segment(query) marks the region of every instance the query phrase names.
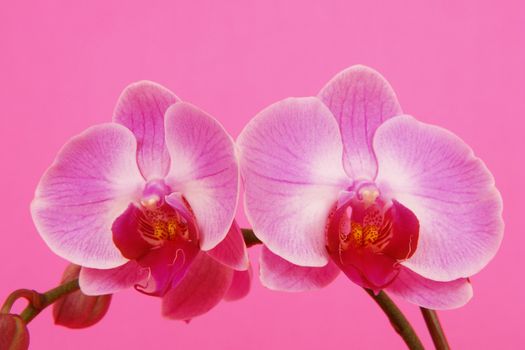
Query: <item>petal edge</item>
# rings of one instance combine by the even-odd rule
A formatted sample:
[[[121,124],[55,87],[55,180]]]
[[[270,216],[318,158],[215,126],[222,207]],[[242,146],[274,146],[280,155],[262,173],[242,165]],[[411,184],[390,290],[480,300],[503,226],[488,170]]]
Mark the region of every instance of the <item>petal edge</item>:
[[[179,100],[172,92],[159,84],[149,81],[141,81],[128,85],[121,94],[116,105],[114,112],[113,120],[131,130],[135,136],[138,144],[137,151],[137,161],[142,174],[148,180],[155,178],[163,178],[166,174],[169,168],[170,160],[169,154],[165,144],[164,115],[168,107]]]
[[[124,127],[114,123],[108,123],[91,127],[68,141],[59,152],[53,163],[46,171],[40,180],[35,192],[35,197],[31,204],[31,212],[36,229],[54,253],[78,265],[96,268],[112,268],[122,265],[127,261],[113,243],[111,228],[113,222],[126,208],[139,192],[144,181],[138,169],[135,155],[136,141],[132,133]]]
[[[371,180],[375,177],[377,170],[377,164],[372,147],[372,139],[375,131],[385,120],[402,113],[401,109],[394,91],[386,79],[378,72],[368,67],[360,65],[356,65],[343,70],[330,80],[320,92],[318,96],[328,107],[332,112],[340,127],[344,148],[345,169],[350,176],[357,179],[366,179]]]
[[[268,248],[263,247],[260,258],[260,280],[263,285],[271,290],[293,292],[300,292],[314,290],[326,287],[339,275],[339,269],[331,260],[325,267],[307,267],[295,265],[274,254]]]
[[[166,140],[171,159],[171,166],[168,174],[167,181],[174,191],[181,192],[190,205],[196,218],[201,234],[200,241],[202,250],[207,251],[215,247],[223,240],[231,226],[236,212],[240,183],[239,179],[240,175],[232,139],[220,123],[214,118],[191,104],[183,102],[178,102],[169,108],[166,113]]]
[[[377,181],[382,189],[412,211],[417,217],[420,223],[420,230],[418,246],[413,256],[402,264],[424,277],[439,281],[448,281],[471,276],[480,271],[495,255],[500,245],[503,235],[502,204],[501,197],[495,186],[493,177],[485,165],[461,139],[449,131],[439,127],[422,123],[409,116],[398,116],[387,121],[378,129],[374,138],[374,146],[379,164],[379,171]]]
[[[419,306],[431,309],[444,310],[458,308],[465,305],[473,296],[473,290],[471,284],[468,279],[462,279],[446,282],[440,282],[427,279],[402,266],[399,275],[390,286],[386,288],[388,292],[404,299]]]

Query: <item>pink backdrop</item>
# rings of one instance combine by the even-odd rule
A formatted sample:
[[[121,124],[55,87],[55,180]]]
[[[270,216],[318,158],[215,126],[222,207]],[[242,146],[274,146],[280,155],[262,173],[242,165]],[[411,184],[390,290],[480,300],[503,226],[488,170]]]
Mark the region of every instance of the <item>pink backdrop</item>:
[[[267,1],[149,1],[147,6],[136,1],[91,1],[81,5],[54,1],[3,1],[0,7],[0,96],[1,118],[0,141],[0,257],[0,299],[14,288],[27,287],[43,290],[54,286],[66,263],[51,253],[34,229],[28,209],[37,181],[64,142],[90,125],[109,121],[119,92],[130,82],[146,78],[164,84],[186,100],[215,115],[235,137],[254,114],[268,104],[288,96],[314,95],[337,71],[356,63],[368,64],[383,73],[395,87],[404,110],[426,122],[442,125],[461,136],[489,166],[504,197],[506,236],[497,258],[474,279],[475,297],[464,309],[440,313],[454,348],[516,348],[525,342],[522,317],[525,312],[523,297],[523,208],[525,170],[523,165],[525,100],[525,8],[522,1],[435,1],[431,3],[422,0],[379,3],[375,1]],[[301,294],[283,294],[264,289],[256,279],[250,296],[237,303],[223,303],[208,314],[187,324],[161,319],[158,300],[130,291],[116,295],[108,316],[94,328],[76,331],[53,326],[49,309],[30,325],[33,349],[106,349],[114,348],[237,349],[404,348],[384,316],[363,291],[342,277],[325,290]],[[415,306],[400,302],[427,344],[431,344]],[[254,262],[259,253],[257,248],[250,251]],[[240,223],[247,224],[240,212]]]

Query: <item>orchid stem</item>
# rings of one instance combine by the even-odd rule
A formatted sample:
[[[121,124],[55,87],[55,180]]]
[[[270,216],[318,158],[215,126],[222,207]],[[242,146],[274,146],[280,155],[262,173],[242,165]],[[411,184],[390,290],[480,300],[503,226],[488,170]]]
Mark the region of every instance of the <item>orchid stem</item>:
[[[11,293],[6,300],[0,310],[1,313],[9,313],[13,305],[18,298],[27,298],[28,304],[24,310],[20,313],[20,318],[27,324],[48,306],[64,296],[79,289],[78,279],[75,280],[69,281],[44,293],[38,293],[37,291],[25,289],[20,289]]]
[[[37,294],[35,291],[26,289],[20,289],[13,292],[9,295],[0,309],[0,313],[3,314],[8,314],[10,311],[14,303],[20,298],[24,298],[30,303],[35,301],[35,297]]]
[[[79,289],[78,278],[70,281],[66,282],[59,286],[39,295],[39,303],[36,305],[30,302],[20,315],[23,321],[27,324],[41,312],[45,308],[64,296],[75,291]]]
[[[414,350],[424,350],[422,343],[409,322],[390,297],[383,291],[381,291],[376,295],[372,290],[365,288],[365,291],[371,296],[384,312],[386,314],[395,330],[405,342],[409,349]]]
[[[435,346],[436,350],[451,350],[449,345],[443,329],[440,322],[436,310],[428,309],[421,307],[421,311],[423,315],[424,319]]]
[[[252,229],[244,228],[241,229],[244,239],[245,243],[248,248],[254,245],[261,244],[263,243],[257,238]]]

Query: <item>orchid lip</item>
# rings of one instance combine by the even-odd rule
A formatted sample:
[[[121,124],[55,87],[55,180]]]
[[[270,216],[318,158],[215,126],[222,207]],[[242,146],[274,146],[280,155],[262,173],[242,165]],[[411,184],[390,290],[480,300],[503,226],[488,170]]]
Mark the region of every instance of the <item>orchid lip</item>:
[[[385,197],[373,182],[363,181],[355,184],[351,189],[341,192],[335,208],[330,215],[326,231],[327,249],[334,262],[345,272],[350,279],[366,288],[377,290],[389,285],[396,277],[399,269],[399,263],[409,258],[416,250],[419,227],[417,219],[413,213],[396,201]]]
[[[141,267],[149,269],[149,276],[143,284],[136,285],[136,289],[146,294],[162,296],[171,288],[180,282],[200,250],[199,245],[199,232],[196,220],[187,201],[180,193],[169,193],[170,189],[163,181],[155,180],[147,183],[139,203],[131,203],[128,208],[113,224],[113,241],[124,257],[137,262]]]

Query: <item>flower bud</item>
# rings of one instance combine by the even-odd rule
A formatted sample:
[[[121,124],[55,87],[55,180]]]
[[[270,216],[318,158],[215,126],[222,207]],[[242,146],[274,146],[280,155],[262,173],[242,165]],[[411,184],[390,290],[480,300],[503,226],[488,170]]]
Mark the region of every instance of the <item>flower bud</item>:
[[[18,315],[10,314],[0,314],[0,349],[13,350],[25,350],[29,348],[29,333],[24,322]]]
[[[111,300],[111,295],[89,296],[82,293],[80,289],[65,296],[53,304],[53,315],[55,324],[64,326],[70,328],[86,328],[95,324],[103,318],[108,310]],[[71,264],[66,269],[62,278],[62,283],[67,282],[79,277],[81,266]]]

